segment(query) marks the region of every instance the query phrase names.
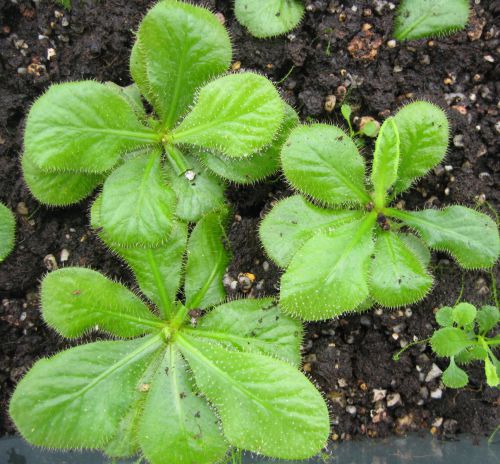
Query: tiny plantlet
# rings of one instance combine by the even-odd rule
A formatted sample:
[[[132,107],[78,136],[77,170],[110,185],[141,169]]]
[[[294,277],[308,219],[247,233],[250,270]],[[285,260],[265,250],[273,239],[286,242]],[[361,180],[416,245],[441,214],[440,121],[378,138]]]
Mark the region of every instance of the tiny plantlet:
[[[235,14],[238,21],[249,30],[252,35],[258,38],[266,38],[284,34],[293,29],[299,24],[304,14],[305,9],[303,0],[235,0]]]
[[[466,26],[469,16],[469,0],[402,0],[398,9],[395,22],[395,37],[399,40],[413,40],[423,38],[448,35],[462,29]]]
[[[223,303],[226,297],[222,281],[229,258],[222,243],[225,233],[221,211],[208,212],[196,225],[188,238],[187,225],[177,222],[169,242],[155,248],[115,246],[110,243],[101,223],[100,208],[92,207],[92,223],[103,239],[131,267],[142,294],[138,295],[95,271],[84,268],[64,268],[48,274],[41,285],[41,309],[45,322],[64,337],[77,338],[95,329],[111,335],[114,339],[79,345],[37,362],[19,383],[10,403],[10,413],[21,434],[32,444],[57,449],[99,449],[112,458],[138,456],[153,464],[207,464],[221,462],[231,447],[283,459],[299,459],[311,457],[325,445],[329,431],[329,415],[324,399],[311,382],[299,371],[302,328],[301,323],[281,314],[273,299],[247,299]],[[182,281],[182,300],[178,299]]]
[[[463,206],[450,206],[440,210],[407,211],[391,205],[397,197],[442,160],[447,150],[449,131],[447,118],[443,111],[431,103],[420,101],[409,104],[384,122],[377,137],[369,182],[365,182],[365,163],[352,139],[338,127],[324,124],[303,125],[294,129],[283,147],[281,157],[285,177],[299,193],[277,203],[261,223],[260,236],[266,252],[285,271],[281,279],[280,305],[285,311],[306,320],[319,320],[337,316],[345,312],[366,310],[375,303],[385,307],[395,307],[411,304],[422,299],[432,288],[433,278],[428,269],[430,258],[429,248],[449,253],[466,269],[489,268],[496,262],[500,249],[500,241],[496,224],[489,216]]]
[[[0,263],[9,255],[12,250],[14,246],[15,236],[15,219],[13,213],[4,205],[0,202]]]
[[[195,222],[207,212],[224,204],[224,179],[250,184],[275,172],[279,166],[279,145],[297,123],[297,116],[292,108],[285,105],[274,86],[267,78],[255,73],[224,74],[231,63],[232,49],[228,33],[213,14],[205,9],[175,0],[163,0],[149,11],[139,27],[131,54],[130,69],[135,84],[122,88],[112,83],[103,84],[93,81],[75,82],[53,85],[33,105],[27,119],[22,163],[25,180],[36,198],[49,205],[66,205],[80,201],[102,183],[102,226],[113,242],[128,246],[138,243],[153,246],[167,239],[173,228],[174,218]],[[147,114],[142,98],[147,100],[154,112]]]
[[[436,321],[442,327],[435,331],[430,340],[431,349],[439,356],[449,358],[449,365],[442,375],[443,384],[451,388],[461,388],[467,385],[469,381],[467,373],[459,366],[478,361],[484,363],[484,367],[487,383],[490,387],[499,387],[500,363],[493,352],[500,344],[500,335],[492,335],[498,326],[500,319],[500,313],[497,306],[483,306],[478,310],[470,303],[460,303],[453,307],[444,307],[436,312]]]

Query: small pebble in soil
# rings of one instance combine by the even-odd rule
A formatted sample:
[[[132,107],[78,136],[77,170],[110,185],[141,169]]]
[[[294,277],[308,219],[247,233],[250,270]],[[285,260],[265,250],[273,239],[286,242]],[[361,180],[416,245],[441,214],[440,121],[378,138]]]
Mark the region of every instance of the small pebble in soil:
[[[248,293],[251,289],[256,279],[256,277],[253,273],[247,272],[245,273],[240,273],[238,276],[238,283],[241,291],[245,293]]]
[[[458,134],[453,137],[453,143],[455,147],[460,148],[465,146],[464,141],[464,137],[462,134]]]
[[[399,393],[392,393],[388,395],[387,396],[387,407],[390,408],[396,406],[396,405],[401,403],[401,397]]]
[[[438,388],[432,391],[431,391],[430,395],[432,399],[441,399],[443,394],[443,392],[441,388]]]
[[[27,216],[29,213],[28,209],[25,203],[23,202],[19,202],[17,205],[16,209],[17,213],[23,216]]]
[[[355,416],[357,412],[357,408],[356,407],[351,405],[346,407],[346,412],[347,412],[352,415]]]
[[[335,95],[328,95],[325,100],[324,108],[326,112],[330,113],[334,110],[336,103],[336,99]]]
[[[43,260],[45,267],[50,271],[57,270],[58,268],[57,262],[56,259],[53,254],[49,254],[45,256]]]
[[[442,371],[434,362],[429,372],[427,374],[425,378],[425,382],[428,383],[441,376],[442,372]]]
[[[372,392],[373,393],[372,402],[376,402],[382,400],[386,397],[387,391],[386,389],[373,389]]]
[[[60,255],[60,261],[63,263],[67,261],[68,261],[70,253],[69,252],[67,249],[62,249]]]
[[[348,384],[347,380],[343,378],[339,378],[337,381],[338,384],[340,388],[345,388],[349,385]]]

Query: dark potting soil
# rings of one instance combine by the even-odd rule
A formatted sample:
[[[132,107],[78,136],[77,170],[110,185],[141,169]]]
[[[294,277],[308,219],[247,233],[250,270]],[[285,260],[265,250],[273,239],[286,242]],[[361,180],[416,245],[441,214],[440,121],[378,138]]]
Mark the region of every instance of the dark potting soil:
[[[286,37],[263,41],[252,38],[234,19],[230,0],[201,1],[220,14],[235,40],[234,68],[256,69],[280,83],[284,97],[297,108],[303,121],[319,120],[344,125],[339,109],[344,98],[353,106],[356,117],[371,116],[380,121],[404,103],[418,98],[430,100],[448,109],[453,130],[447,159],[402,199],[408,208],[440,207],[453,203],[499,209],[500,158],[497,153],[499,69],[498,64],[499,27],[494,20],[500,12],[500,1],[475,0],[469,28],[448,38],[415,41],[404,44],[390,42],[395,4],[384,0],[346,1],[306,0],[307,12],[302,25]],[[89,200],[71,208],[50,209],[37,203],[24,185],[19,167],[24,119],[31,104],[51,83],[81,79],[111,80],[121,85],[129,84],[128,59],[135,28],[152,2],[145,0],[74,0],[71,13],[50,1],[0,0],[0,199],[16,212],[18,232],[15,251],[0,267],[0,397],[1,405],[0,436],[15,432],[5,410],[15,384],[37,358],[55,353],[69,344],[43,325],[38,308],[37,289],[43,274],[57,266],[89,266],[133,286],[130,274],[101,244],[88,227]],[[414,430],[429,430],[438,436],[453,437],[457,432],[490,433],[498,423],[499,392],[487,386],[480,365],[469,366],[470,386],[460,390],[445,389],[440,382],[439,369],[444,370],[446,363],[434,357],[426,345],[417,345],[395,362],[391,356],[414,337],[427,338],[435,326],[433,313],[439,306],[454,303],[463,288],[463,299],[478,304],[492,302],[492,279],[488,272],[462,272],[448,256],[434,253],[432,265],[436,279],[434,290],[421,304],[398,310],[376,310],[323,323],[308,324],[304,347],[304,368],[330,401],[333,441],[364,435],[372,437]],[[279,175],[265,182],[249,187],[229,187],[227,195],[235,214],[229,232],[235,255],[225,279],[230,296],[243,296],[240,273],[250,272],[257,276],[249,295],[276,295],[281,272],[264,255],[256,233],[259,221],[275,200],[291,193]],[[325,111],[326,97],[336,96],[335,110]]]

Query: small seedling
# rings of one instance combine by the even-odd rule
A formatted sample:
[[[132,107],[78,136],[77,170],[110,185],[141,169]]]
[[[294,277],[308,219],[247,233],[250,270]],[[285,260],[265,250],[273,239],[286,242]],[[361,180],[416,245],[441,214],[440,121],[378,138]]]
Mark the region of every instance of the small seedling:
[[[142,294],[138,296],[123,286],[90,269],[66,268],[47,274],[41,286],[41,310],[45,322],[65,338],[76,338],[96,329],[111,335],[113,340],[82,344],[37,362],[19,383],[10,403],[10,413],[21,434],[32,444],[57,449],[97,449],[114,458],[138,456],[154,464],[206,464],[221,462],[231,446],[276,458],[293,459],[307,458],[318,452],[326,442],[329,431],[329,417],[325,402],[314,386],[297,368],[300,364],[301,323],[281,314],[273,299],[249,299],[220,304],[226,297],[222,281],[229,258],[222,244],[225,232],[218,211],[202,217],[188,238],[187,225],[178,222],[168,243],[155,248],[111,247],[132,268]],[[107,236],[100,226],[99,210],[93,207],[92,221],[106,242]],[[182,281],[184,299],[178,300]],[[187,255],[184,267],[184,254],[187,240]]]
[[[464,28],[468,22],[470,6],[468,0],[402,0],[398,10],[395,22],[395,37],[399,40],[411,40],[423,38],[448,35]]]
[[[442,327],[435,331],[430,340],[431,349],[440,357],[446,357],[450,359],[448,368],[443,372],[442,379],[444,384],[451,388],[461,388],[467,385],[469,380],[467,373],[457,365],[465,365],[471,362],[478,361],[483,362],[487,383],[490,387],[498,387],[500,374],[500,363],[493,352],[500,344],[500,335],[493,335],[500,320],[500,313],[497,306],[484,306],[478,310],[472,305],[468,303],[460,303],[453,307],[443,307],[436,314],[436,321]]]
[[[296,27],[300,22],[304,14],[305,8],[302,0],[235,0],[235,14],[238,21],[247,28],[252,35],[259,38],[266,38],[284,34]]]
[[[283,309],[306,320],[319,320],[337,316],[348,311],[361,311],[376,303],[387,308],[411,304],[422,299],[432,289],[433,279],[427,268],[431,257],[428,248],[449,253],[466,269],[489,268],[496,262],[500,249],[500,241],[496,224],[489,216],[463,206],[450,206],[440,210],[407,211],[391,205],[397,197],[442,160],[447,150],[449,131],[447,117],[441,109],[430,103],[420,101],[408,105],[383,123],[376,141],[369,186],[365,186],[365,163],[353,140],[338,127],[322,124],[295,127],[284,146],[281,155],[284,174],[291,185],[301,193],[279,202],[264,219],[260,228],[260,236],[267,254],[285,270],[281,281],[280,304]]]
[[[153,246],[167,239],[172,230],[174,218],[195,222],[208,211],[221,207],[224,202],[224,183],[221,178],[248,183],[265,177],[278,169],[279,144],[297,122],[297,116],[291,108],[285,106],[273,84],[263,76],[250,72],[222,75],[231,63],[232,50],[228,33],[215,16],[205,9],[174,0],[163,0],[150,10],[141,23],[131,55],[130,68],[135,84],[124,88],[111,83],[104,84],[93,81],[76,82],[54,85],[34,103],[27,118],[23,170],[26,182],[36,198],[49,205],[67,205],[84,199],[100,184],[104,182],[101,214],[103,227],[114,242],[125,245],[141,243]],[[153,109],[152,115],[146,112],[142,99],[146,99]]]
[[[13,213],[4,205],[0,202],[0,263],[9,255],[12,250],[14,246],[15,236],[15,219]]]

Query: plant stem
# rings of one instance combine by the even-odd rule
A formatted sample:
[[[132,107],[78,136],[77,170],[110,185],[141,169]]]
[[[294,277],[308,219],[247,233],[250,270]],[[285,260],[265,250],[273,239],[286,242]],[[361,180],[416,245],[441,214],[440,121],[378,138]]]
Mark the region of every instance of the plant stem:
[[[430,339],[430,337],[422,340],[417,340],[413,342],[410,343],[404,347],[397,353],[394,355],[393,356],[393,360],[398,361],[399,361],[401,354],[402,354],[407,350],[413,346],[418,345],[416,344],[427,343]]]
[[[191,169],[184,155],[176,147],[169,143],[165,143],[164,148],[167,155],[167,158],[173,167],[176,172],[179,176],[183,175],[185,172]]]

